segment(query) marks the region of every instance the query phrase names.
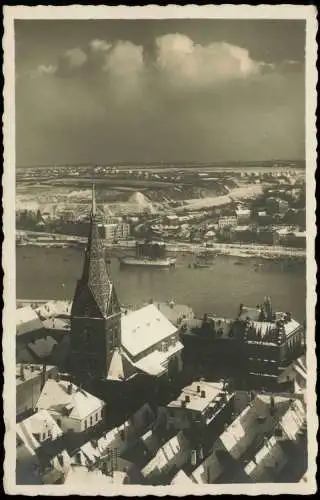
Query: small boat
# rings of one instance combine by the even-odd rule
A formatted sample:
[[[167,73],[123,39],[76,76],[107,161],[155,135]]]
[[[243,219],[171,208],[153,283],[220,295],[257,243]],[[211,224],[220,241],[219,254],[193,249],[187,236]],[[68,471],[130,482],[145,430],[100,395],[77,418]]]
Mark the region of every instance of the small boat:
[[[242,265],[245,264],[241,261],[237,261],[233,264],[238,265]]]
[[[210,266],[209,264],[196,262],[194,264],[194,268],[209,268]]]

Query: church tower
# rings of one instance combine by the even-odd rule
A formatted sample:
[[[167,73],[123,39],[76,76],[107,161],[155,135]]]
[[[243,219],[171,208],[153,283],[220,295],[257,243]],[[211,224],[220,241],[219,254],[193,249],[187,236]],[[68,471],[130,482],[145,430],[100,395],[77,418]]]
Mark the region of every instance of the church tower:
[[[93,186],[92,193],[92,203],[88,241],[85,254],[82,276],[78,282],[76,288],[71,311],[71,356],[70,363],[72,372],[81,376],[90,376],[96,378],[108,378],[111,361],[115,353],[119,351],[121,344],[121,311],[117,296],[106,266],[103,247],[99,235],[96,211],[95,191]]]

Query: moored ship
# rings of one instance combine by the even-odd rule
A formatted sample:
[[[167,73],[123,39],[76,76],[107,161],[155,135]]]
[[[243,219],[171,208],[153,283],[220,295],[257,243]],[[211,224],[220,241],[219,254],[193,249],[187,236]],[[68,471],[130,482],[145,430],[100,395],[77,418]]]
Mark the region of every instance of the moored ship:
[[[163,242],[155,241],[146,241],[143,243],[136,242],[136,255],[133,257],[128,256],[121,259],[119,263],[123,266],[140,266],[160,268],[166,268],[175,267],[176,259],[172,257],[168,257],[166,254],[166,247]]]

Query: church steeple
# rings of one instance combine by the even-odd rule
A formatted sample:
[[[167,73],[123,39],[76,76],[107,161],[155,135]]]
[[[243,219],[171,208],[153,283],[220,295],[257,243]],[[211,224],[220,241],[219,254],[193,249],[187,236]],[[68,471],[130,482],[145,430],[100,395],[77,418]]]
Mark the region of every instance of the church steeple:
[[[88,241],[85,252],[82,274],[76,288],[71,313],[71,354],[73,366],[77,369],[103,377],[107,376],[114,351],[121,346],[121,310],[115,289],[107,268],[104,256],[104,250],[99,233],[95,193],[95,189],[93,185]]]
[[[82,275],[73,303],[75,308],[86,310],[86,316],[94,315],[95,318],[98,311],[98,316],[107,317],[120,310],[120,308],[114,287],[107,270],[104,255],[104,250],[99,233],[96,210],[95,189],[93,185],[92,192],[92,199],[89,234],[86,250]],[[91,297],[87,293],[89,290]]]

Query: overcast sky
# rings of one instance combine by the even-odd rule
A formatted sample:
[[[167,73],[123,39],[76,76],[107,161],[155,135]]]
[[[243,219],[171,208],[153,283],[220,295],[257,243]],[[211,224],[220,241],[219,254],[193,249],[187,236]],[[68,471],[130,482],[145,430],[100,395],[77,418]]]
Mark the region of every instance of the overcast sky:
[[[140,161],[208,161],[231,160],[304,159],[304,71],[305,25],[304,21],[180,20],[152,21],[148,20],[38,21],[15,21],[16,105],[16,140],[18,165],[89,162]]]

